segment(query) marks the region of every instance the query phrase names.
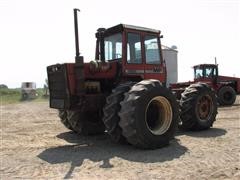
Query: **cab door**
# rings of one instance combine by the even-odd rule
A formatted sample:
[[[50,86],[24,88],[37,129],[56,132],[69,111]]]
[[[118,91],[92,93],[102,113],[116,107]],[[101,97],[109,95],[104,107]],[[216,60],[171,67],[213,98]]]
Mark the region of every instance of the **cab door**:
[[[124,59],[126,59],[124,65],[124,74],[129,77],[139,77],[142,79],[144,79],[144,63],[142,41],[142,33],[138,31],[131,30],[127,30],[125,34],[125,42],[127,43],[124,43],[125,47],[123,49],[127,50],[125,51],[127,52],[123,53],[125,55]]]
[[[143,45],[144,49],[143,53],[144,61],[144,79],[156,79],[163,83],[167,82],[166,81],[166,69],[164,65],[166,63],[163,63],[161,50],[160,45],[160,39],[158,35],[159,34],[147,34],[147,33],[143,35]]]

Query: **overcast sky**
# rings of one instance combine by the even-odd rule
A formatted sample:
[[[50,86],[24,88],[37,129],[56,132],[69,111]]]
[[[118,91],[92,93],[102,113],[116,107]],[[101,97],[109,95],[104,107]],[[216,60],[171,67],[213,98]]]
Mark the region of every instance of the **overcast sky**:
[[[226,75],[234,75],[240,77],[240,0],[150,0],[146,1],[136,0],[122,0],[118,1],[110,0],[8,0],[0,0],[0,84],[5,84],[11,87],[20,87],[22,81],[33,81],[37,83],[37,87],[42,87],[46,76],[46,66],[57,63],[70,62],[74,62],[75,51],[73,21],[73,8],[78,8],[82,11],[79,15],[80,50],[86,61],[94,60],[95,50],[95,33],[98,27],[110,27],[118,24],[123,23],[153,28],[161,30],[164,37],[162,41],[164,45],[170,46],[175,45],[178,47],[179,81],[190,80],[193,78],[192,67],[194,64],[205,63],[214,63],[214,58],[216,55],[221,74]]]

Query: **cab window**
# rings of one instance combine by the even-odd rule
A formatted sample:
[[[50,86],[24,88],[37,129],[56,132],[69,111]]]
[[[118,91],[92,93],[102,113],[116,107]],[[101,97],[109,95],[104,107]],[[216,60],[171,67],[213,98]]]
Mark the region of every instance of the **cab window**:
[[[122,58],[122,36],[119,32],[118,34],[115,34],[104,38],[104,42],[105,56],[105,60],[110,60]]]
[[[141,46],[141,41],[140,34],[134,33],[128,33],[127,36],[127,63],[134,64],[140,64],[142,63]]]
[[[156,36],[148,35],[146,37],[145,35],[144,41],[145,51],[146,59],[146,63],[149,64],[160,64],[160,53],[158,40]]]
[[[196,67],[195,69],[194,78],[197,79],[203,77],[203,69],[199,67]]]
[[[212,67],[206,67],[205,72],[205,76],[211,78],[217,75],[216,70],[216,68]]]
[[[213,68],[209,67],[208,67],[204,70],[206,71],[205,74],[206,77],[212,77],[213,75]]]

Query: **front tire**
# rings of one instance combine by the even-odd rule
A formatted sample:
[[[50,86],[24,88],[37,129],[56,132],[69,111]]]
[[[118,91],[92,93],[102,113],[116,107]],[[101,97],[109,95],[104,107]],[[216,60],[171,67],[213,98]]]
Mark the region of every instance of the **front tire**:
[[[125,97],[121,104],[121,111],[119,112],[120,120],[119,124],[123,131],[122,133],[129,143],[139,148],[148,149],[154,149],[162,147],[168,145],[170,140],[174,137],[176,130],[178,119],[178,107],[176,99],[170,90],[162,86],[160,82],[156,80],[144,80],[134,85],[128,92],[129,93],[125,93]]]
[[[105,131],[105,127],[101,119],[101,114],[97,112],[92,112],[72,110],[62,110],[60,111],[62,115],[58,117],[60,117],[61,121],[68,129],[72,130],[77,133],[83,135],[92,135],[102,133]]]
[[[103,119],[106,129],[111,138],[114,142],[118,142],[122,143],[126,142],[126,140],[124,136],[122,136],[122,129],[119,125],[120,118],[118,114],[121,108],[120,102],[124,99],[124,93],[128,92],[131,87],[134,84],[130,82],[122,84],[121,84],[113,90],[111,94],[107,97],[106,102],[106,104],[103,109],[104,114]]]
[[[191,85],[182,93],[180,103],[180,108],[181,112],[180,117],[181,120],[179,124],[179,128],[183,130],[191,130],[193,131],[209,129],[213,124],[216,119],[217,111],[217,101],[215,93],[207,84],[201,83],[196,83],[198,84],[193,84]]]

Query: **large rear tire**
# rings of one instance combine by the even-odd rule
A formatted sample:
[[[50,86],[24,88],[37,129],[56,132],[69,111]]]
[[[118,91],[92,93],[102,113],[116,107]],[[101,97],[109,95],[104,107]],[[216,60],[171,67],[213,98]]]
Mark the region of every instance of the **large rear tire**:
[[[79,134],[86,135],[90,135],[102,133],[105,131],[105,127],[101,119],[101,114],[97,112],[88,112],[68,110],[63,110],[59,112],[61,112],[62,116],[58,116],[61,118],[61,122],[69,129]]]
[[[170,140],[173,138],[176,131],[177,124],[179,116],[178,109],[178,105],[175,97],[170,90],[162,86],[160,82],[156,80],[144,80],[134,85],[128,92],[129,93],[125,93],[125,97],[121,104],[121,109],[119,113],[120,119],[119,125],[122,129],[122,134],[127,140],[131,144],[139,148],[148,149],[154,149],[162,147],[168,145]]]
[[[230,86],[223,86],[218,92],[218,101],[220,105],[233,105],[236,99],[236,91]]]
[[[131,87],[134,84],[130,82],[122,84],[121,84],[113,90],[111,95],[108,96],[106,100],[106,104],[103,109],[104,114],[103,119],[106,129],[111,138],[114,142],[118,142],[122,143],[126,142],[126,140],[124,136],[122,136],[122,129],[119,125],[120,118],[118,114],[121,108],[120,102],[124,99],[124,93],[128,92]]]
[[[196,83],[198,84],[193,84],[191,85],[182,93],[180,103],[180,111],[181,109],[179,128],[183,130],[193,130],[193,131],[209,129],[213,124],[216,119],[217,111],[217,101],[215,92],[206,84],[204,83]]]

